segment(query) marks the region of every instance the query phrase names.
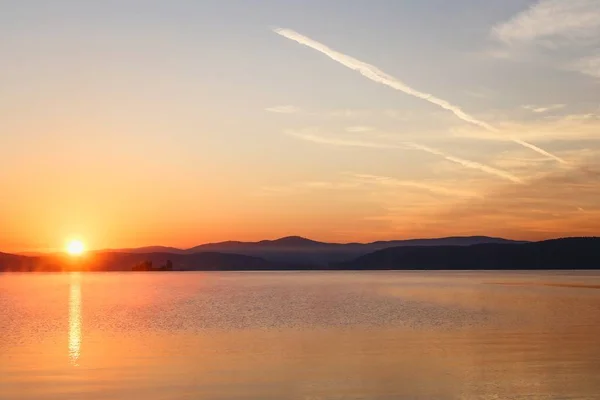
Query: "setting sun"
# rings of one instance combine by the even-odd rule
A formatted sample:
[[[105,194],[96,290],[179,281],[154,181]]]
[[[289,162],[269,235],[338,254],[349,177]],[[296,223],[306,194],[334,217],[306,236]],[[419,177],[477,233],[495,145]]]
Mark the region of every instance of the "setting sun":
[[[79,240],[72,240],[67,243],[66,249],[67,253],[73,256],[78,256],[84,253],[85,251],[85,246],[83,242]]]

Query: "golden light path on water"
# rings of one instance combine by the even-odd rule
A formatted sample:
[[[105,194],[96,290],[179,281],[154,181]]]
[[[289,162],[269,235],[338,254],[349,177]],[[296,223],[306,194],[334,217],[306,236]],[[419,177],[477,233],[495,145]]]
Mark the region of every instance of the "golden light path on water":
[[[80,277],[79,273],[72,273],[71,277],[69,303],[69,335],[68,346],[70,362],[74,366],[79,366],[79,362],[81,346],[81,333],[82,329],[81,308],[81,294]]]

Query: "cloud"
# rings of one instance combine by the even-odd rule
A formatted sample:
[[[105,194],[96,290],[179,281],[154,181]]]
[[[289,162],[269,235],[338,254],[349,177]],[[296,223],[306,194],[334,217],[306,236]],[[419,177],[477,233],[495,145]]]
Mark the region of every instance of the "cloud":
[[[430,218],[438,224],[453,223],[455,229],[460,230],[459,225],[469,224],[468,220],[476,220],[478,224],[491,227],[490,234],[509,235],[528,233],[528,236],[541,239],[551,237],[570,235],[598,235],[600,223],[600,206],[597,199],[600,198],[600,166],[596,160],[575,167],[545,174],[531,181],[526,185],[517,185],[503,186],[492,192],[488,192],[483,200],[474,199],[458,206],[454,205],[446,210],[435,213]]]
[[[577,114],[561,115],[557,116],[549,115],[542,119],[530,121],[503,121],[498,124],[502,130],[512,132],[517,136],[530,140],[534,140],[542,142],[562,140],[563,141],[596,140],[599,138],[598,133],[600,130],[600,114],[592,113],[585,113],[583,114]],[[479,130],[468,127],[457,127],[450,131],[457,136],[493,140],[500,140],[496,135],[490,134],[484,137]]]
[[[485,122],[477,119],[465,112],[459,107],[439,98],[427,93],[416,90],[394,77],[380,70],[376,67],[334,50],[326,46],[292,30],[277,28],[273,31],[282,36],[318,51],[345,66],[360,73],[367,78],[407,94],[429,102],[451,112],[460,119],[466,122],[477,126],[490,132],[499,133],[499,130]],[[515,138],[509,138],[514,142],[550,157],[562,163],[566,163],[565,161],[541,149],[534,145]]]
[[[347,139],[343,138],[331,138],[325,137],[304,131],[296,131],[288,130],[284,133],[298,138],[304,140],[316,143],[336,146],[359,147],[385,149],[406,149],[406,146],[389,144],[372,142],[368,141]]]
[[[530,105],[526,105],[522,106],[523,108],[531,111],[535,113],[545,113],[551,111],[560,109],[565,107],[567,105],[563,104],[551,104],[553,105],[542,106]]]
[[[505,48],[492,48],[484,51],[483,54],[489,57],[497,59],[505,60],[510,59],[513,57],[513,53],[507,49]]]
[[[394,178],[367,174],[353,174],[354,177],[364,181],[385,186],[400,187],[410,187],[425,190],[435,194],[438,194],[446,196],[467,197],[482,197],[478,194],[473,192],[465,191],[453,188],[449,188],[438,184],[433,184],[428,182],[400,180]]]
[[[365,117],[369,116],[373,114],[373,110],[347,109],[340,109],[336,110],[330,111],[328,115],[332,117],[358,118]]]
[[[485,89],[487,90],[477,89],[479,90],[464,90],[464,93],[472,97],[480,99],[490,99],[492,96],[489,90]]]
[[[409,119],[415,115],[412,111],[391,109],[339,109],[337,110],[333,110],[325,114],[327,116],[332,117],[354,119],[373,117],[381,118],[385,117],[393,119],[405,121]]]
[[[582,58],[572,63],[568,67],[568,69],[576,71],[586,75],[591,76],[595,78],[600,78],[600,54],[595,55]]]
[[[430,235],[434,231],[436,236],[455,235],[480,235],[484,226],[486,235],[538,240],[568,236],[600,236],[600,202],[600,167],[596,153],[572,168],[555,170],[548,172],[528,181],[528,185],[502,185],[488,187],[484,196],[452,201],[447,200],[440,204],[429,204],[423,207],[418,200],[412,204],[397,204],[382,201],[386,212],[379,217],[382,222],[387,222],[390,230],[398,230],[413,237],[425,235]],[[469,181],[468,185],[475,185]]]
[[[494,158],[490,163],[496,167],[513,171],[518,171],[520,176],[522,174],[528,176],[528,179],[537,176],[540,172],[546,169],[544,164],[550,161],[546,158],[534,158],[526,157],[520,149],[518,152],[505,152]]]
[[[275,106],[266,108],[265,110],[269,112],[287,114],[293,114],[300,113],[302,110],[298,107],[291,105],[281,105],[279,106]]]
[[[373,131],[375,128],[368,126],[351,126],[344,129],[348,132],[353,133],[360,133]]]
[[[515,183],[524,184],[523,180],[505,171],[483,164],[473,161],[454,156],[433,148],[412,142],[401,142],[397,144],[380,143],[357,140],[351,140],[345,139],[324,137],[310,132],[286,131],[286,133],[301,139],[317,143],[338,146],[360,147],[386,149],[409,149],[422,151],[431,154],[436,155],[467,168],[479,170],[487,173],[493,175],[506,179]]]
[[[410,119],[410,118],[414,116],[414,113],[410,111],[403,110],[385,109],[387,110],[383,110],[383,114],[388,117],[394,119],[402,121],[406,121]]]
[[[507,58],[524,51],[529,56],[534,55],[536,48],[553,51],[559,59],[557,67],[564,70],[574,71],[600,79],[600,55],[589,53],[597,51],[600,40],[600,0],[541,0],[526,10],[519,13],[507,21],[498,24],[491,29],[491,37],[501,44],[500,48],[488,51],[488,55],[498,58]],[[563,49],[563,53],[557,53],[559,49]]]
[[[336,181],[307,181],[293,182],[276,186],[268,186],[260,188],[254,195],[264,197],[296,196],[316,192],[344,192],[343,196],[356,195],[360,198],[370,199],[387,208],[397,208],[401,202],[403,210],[428,209],[442,205],[448,205],[450,201],[461,201],[471,198],[483,198],[481,194],[430,181],[402,180],[390,177],[358,173],[343,173],[343,179]],[[423,196],[425,192],[436,196]]]
[[[263,187],[255,194],[259,196],[279,196],[290,195],[309,192],[315,190],[345,190],[354,189],[360,186],[360,183],[354,182],[339,182],[317,181],[310,181],[306,182],[297,182],[280,186],[273,186]]]
[[[516,15],[508,21],[496,25],[492,30],[492,37],[507,45],[524,44],[537,44],[552,47],[577,43],[591,43],[600,41],[600,2],[596,0],[541,0],[526,10]]]

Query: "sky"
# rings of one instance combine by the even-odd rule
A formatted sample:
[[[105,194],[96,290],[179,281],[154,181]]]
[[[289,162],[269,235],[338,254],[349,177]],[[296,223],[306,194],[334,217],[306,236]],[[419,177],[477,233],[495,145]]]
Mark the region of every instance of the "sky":
[[[478,0],[262,1],[107,0],[99,2],[27,0],[0,2],[0,251],[44,251],[62,248],[69,238],[80,238],[92,249],[157,245],[184,247],[224,240],[258,240],[298,234],[318,240],[342,242],[462,235],[486,235],[533,240],[567,236],[600,235],[600,0],[561,0],[482,2]]]

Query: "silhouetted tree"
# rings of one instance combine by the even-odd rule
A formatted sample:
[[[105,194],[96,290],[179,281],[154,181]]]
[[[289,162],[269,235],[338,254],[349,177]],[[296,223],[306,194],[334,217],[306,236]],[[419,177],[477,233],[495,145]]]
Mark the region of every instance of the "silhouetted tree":
[[[161,266],[158,270],[163,271],[172,271],[173,269],[173,265],[171,260],[167,260],[166,264]]]
[[[135,265],[132,269],[134,271],[149,271],[153,270],[152,263],[152,261],[150,261],[146,260],[146,261],[139,262],[139,263]]]

